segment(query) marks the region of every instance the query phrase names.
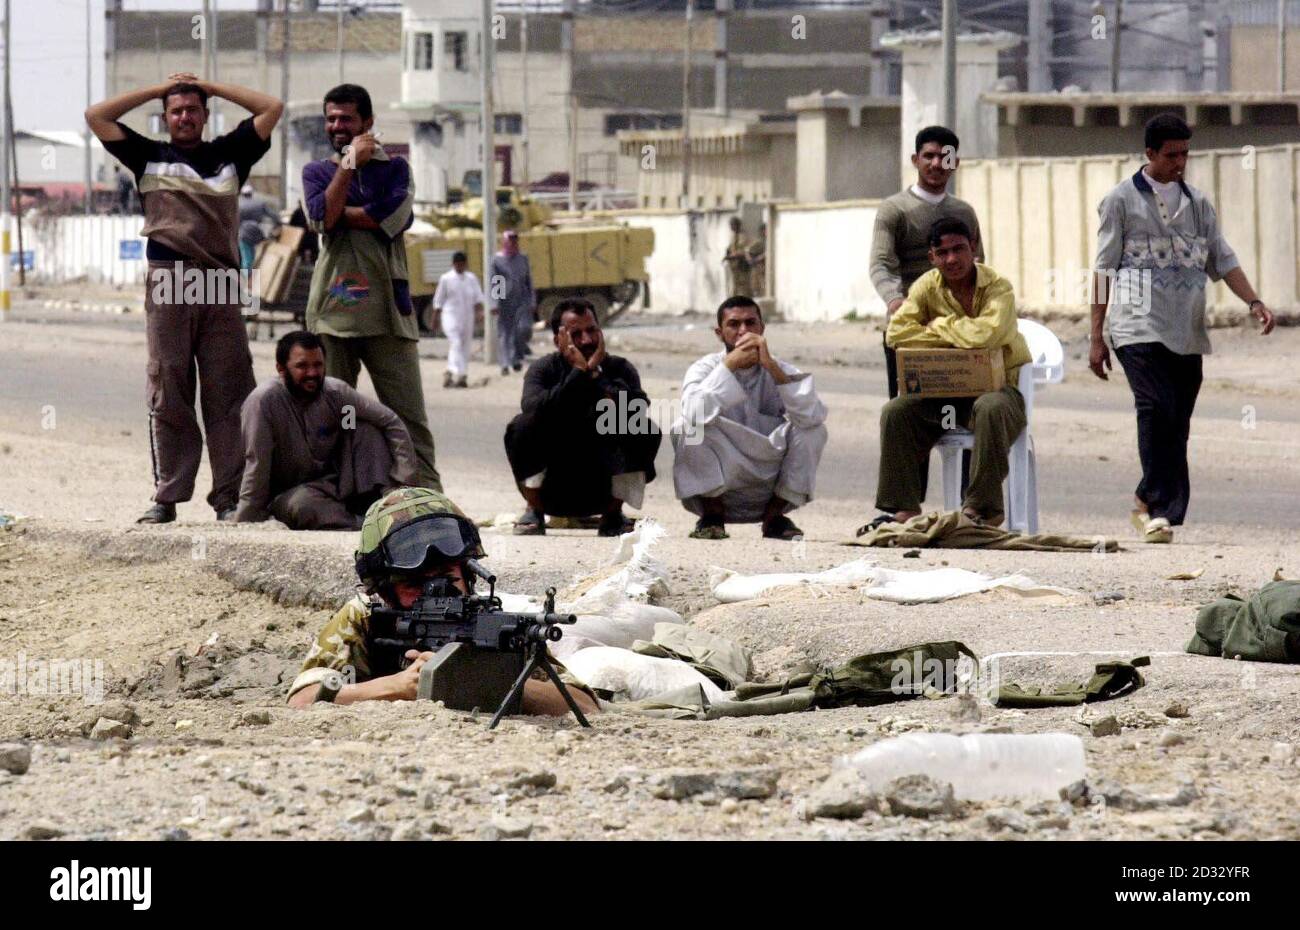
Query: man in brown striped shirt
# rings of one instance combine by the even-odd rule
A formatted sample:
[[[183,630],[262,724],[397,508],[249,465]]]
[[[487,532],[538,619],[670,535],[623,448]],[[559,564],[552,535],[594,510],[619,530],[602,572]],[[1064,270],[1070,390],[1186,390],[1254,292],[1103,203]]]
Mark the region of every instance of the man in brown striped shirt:
[[[120,95],[86,109],[86,122],[107,149],[134,174],[144,210],[148,266],[146,294],[150,435],[155,487],[152,506],[137,522],[162,524],[176,519],[176,503],[191,499],[204,443],[194,410],[196,383],[201,381],[201,405],[214,486],[206,499],[221,521],[234,518],[244,458],[240,430],[240,407],[255,384],[240,302],[248,295],[247,282],[239,278],[238,194],[253,165],[268,151],[272,132],[284,109],[279,100],[243,87],[200,80],[190,73],[177,73],[165,83]],[[204,142],[208,96],[218,96],[248,109],[253,114],[225,135]],[[148,139],[118,121],[125,112],[160,99],[170,140]]]

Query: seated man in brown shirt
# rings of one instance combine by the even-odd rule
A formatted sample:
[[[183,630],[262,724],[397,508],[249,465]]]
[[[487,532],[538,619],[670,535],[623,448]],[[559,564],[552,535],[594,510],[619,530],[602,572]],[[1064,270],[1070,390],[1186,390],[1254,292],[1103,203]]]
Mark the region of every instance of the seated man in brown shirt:
[[[280,339],[276,351],[278,377],[264,382],[250,394],[241,409],[245,462],[236,520],[243,522],[265,521],[271,515],[293,529],[359,529],[365,509],[390,488],[412,484],[417,464],[410,436],[396,413],[337,379],[325,377],[325,353],[320,337],[305,331],[292,331]]]

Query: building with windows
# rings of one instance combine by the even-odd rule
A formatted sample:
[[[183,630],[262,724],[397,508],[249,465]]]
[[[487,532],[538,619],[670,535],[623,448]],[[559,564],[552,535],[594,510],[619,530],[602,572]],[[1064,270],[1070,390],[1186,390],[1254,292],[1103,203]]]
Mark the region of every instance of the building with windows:
[[[619,158],[619,133],[680,130],[682,126],[683,77],[687,38],[684,1],[633,5],[613,0],[544,0],[540,3],[502,2],[494,34],[496,65],[493,83],[498,177],[518,184],[573,172],[579,182],[633,191],[639,185],[635,163]],[[871,81],[873,23],[882,23],[875,5],[826,2],[753,5],[737,11],[728,0],[700,4],[690,30],[691,123],[697,132],[723,134],[784,110],[787,98],[831,87],[866,95]],[[412,154],[421,198],[439,199],[478,166],[478,1],[474,0],[403,0],[402,109],[411,121]]]

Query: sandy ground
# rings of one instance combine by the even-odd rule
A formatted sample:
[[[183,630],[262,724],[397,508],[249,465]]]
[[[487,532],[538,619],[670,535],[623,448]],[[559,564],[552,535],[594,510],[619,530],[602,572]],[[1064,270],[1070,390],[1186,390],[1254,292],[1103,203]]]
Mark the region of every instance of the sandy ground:
[[[644,507],[670,530],[657,553],[670,572],[665,606],[752,649],[762,675],[931,640],[960,639],[981,656],[999,653],[1002,678],[1033,685],[1086,679],[1097,660],[1151,654],[1146,688],[1109,704],[1023,712],[984,707],[975,721],[951,698],[762,718],[680,723],[604,713],[584,732],[573,721],[517,718],[488,734],[484,719],[416,703],[288,710],[282,696],[316,630],[351,589],[351,534],[291,533],[274,525],[218,526],[202,501],[208,474],[174,526],[132,526],[149,495],[148,451],[142,427],[142,333],[132,319],[31,310],[4,328],[6,371],[0,380],[0,510],[29,518],[0,536],[0,660],[101,662],[104,704],[90,705],[83,696],[0,693],[0,742],[30,746],[32,761],[25,774],[0,774],[0,837],[578,838],[1295,838],[1300,836],[1296,714],[1300,669],[1185,656],[1197,606],[1227,591],[1248,592],[1275,576],[1300,577],[1295,545],[1296,502],[1300,332],[1290,328],[1265,341],[1245,331],[1219,330],[1193,435],[1194,520],[1171,547],[1146,547],[1132,539],[1125,517],[1136,468],[1131,405],[1122,381],[1104,386],[1082,370],[1078,324],[1058,323],[1072,367],[1066,383],[1043,393],[1035,420],[1045,530],[1120,537],[1125,549],[1115,554],[922,551],[918,557],[838,545],[870,511],[880,396],[879,332],[871,325],[774,326],[770,335],[785,357],[813,371],[833,413],[819,499],[795,516],[809,535],[802,547],[758,539],[757,528],[739,526],[720,544],[685,539],[692,519],[673,501],[668,450]],[[889,804],[849,819],[814,817],[808,799],[838,758],[881,738],[909,730],[1077,733],[1086,745],[1089,785],[1109,803],[970,803],[945,816],[905,817]],[[749,572],[821,570],[864,555],[889,568],[959,567],[995,575],[1020,572],[1079,593],[1044,603],[993,593],[933,605],[901,606],[866,600],[855,590],[816,589],[719,607],[706,582],[712,564]],[[438,341],[425,342],[424,380],[447,488],[475,518],[518,509],[498,443],[517,396],[518,381],[475,366],[476,391],[442,392]],[[525,594],[567,584],[607,562],[615,544],[576,530],[523,539],[488,530],[484,542],[505,589]],[[669,400],[686,363],[709,347],[706,322],[617,326],[610,343],[638,361],[651,395]],[[1114,714],[1123,731],[1096,737],[1080,722]],[[90,732],[104,715],[130,719],[118,736]],[[681,796],[684,772],[704,773],[702,793]],[[254,345],[259,377],[270,373],[269,343]],[[1167,577],[1202,569],[1191,582]],[[1188,716],[1165,716],[1178,703]]]

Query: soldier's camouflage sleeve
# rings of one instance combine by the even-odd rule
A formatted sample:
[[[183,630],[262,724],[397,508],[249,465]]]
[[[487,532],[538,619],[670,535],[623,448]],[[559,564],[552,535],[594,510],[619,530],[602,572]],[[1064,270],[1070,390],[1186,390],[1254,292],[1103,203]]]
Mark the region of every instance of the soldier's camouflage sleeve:
[[[289,691],[288,698],[303,688],[316,685],[333,673],[340,675],[344,683],[350,684],[367,680],[371,674],[367,645],[370,607],[362,597],[356,596],[340,608],[321,631],[304,660],[302,669],[295,679]]]

